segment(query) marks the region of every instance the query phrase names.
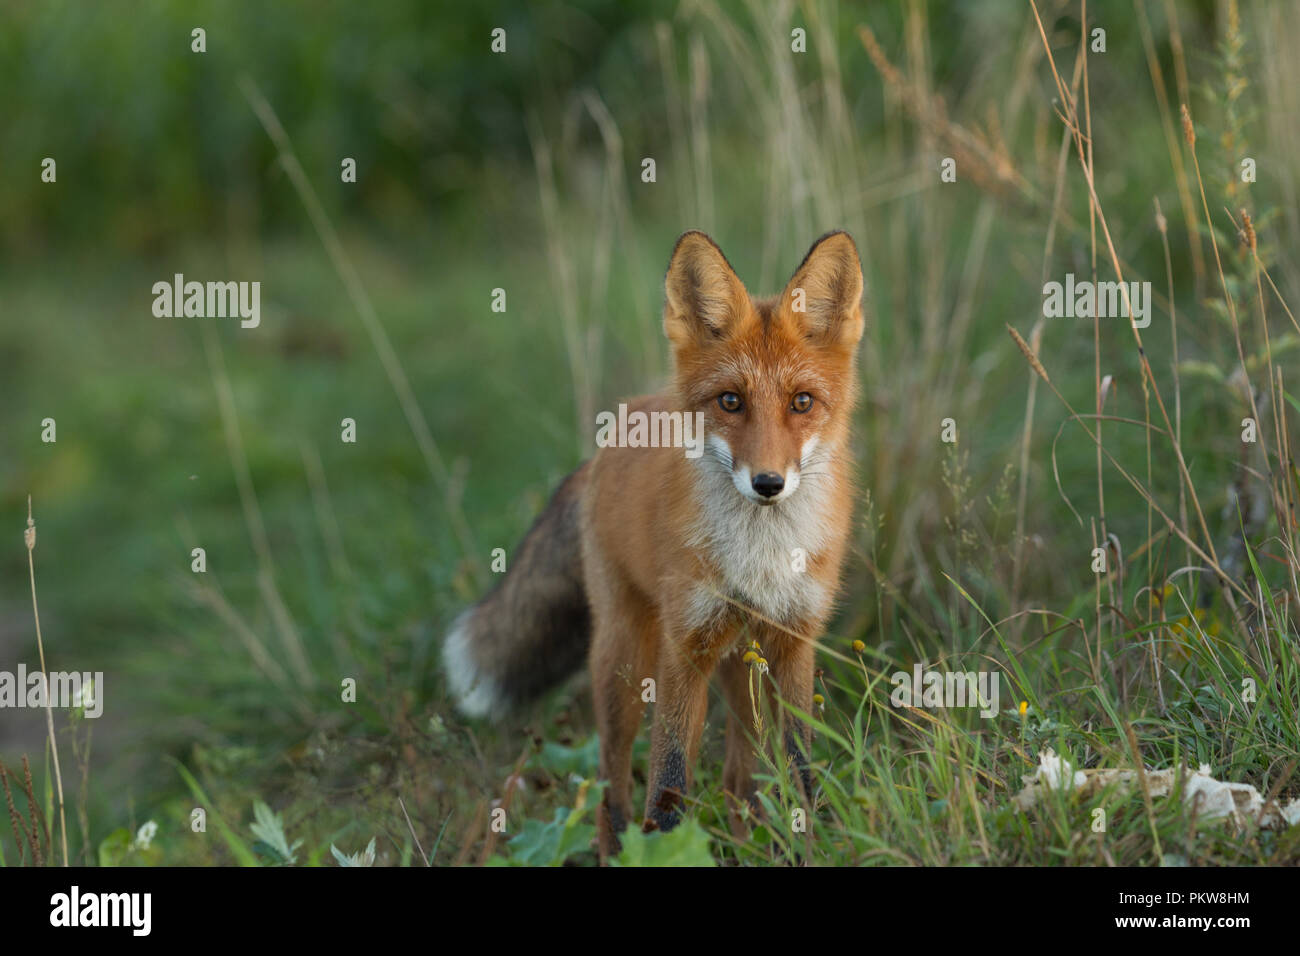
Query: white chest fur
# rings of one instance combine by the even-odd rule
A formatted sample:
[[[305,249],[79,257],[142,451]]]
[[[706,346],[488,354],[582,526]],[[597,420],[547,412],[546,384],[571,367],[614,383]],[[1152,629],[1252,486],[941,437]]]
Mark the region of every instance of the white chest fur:
[[[831,597],[829,589],[809,571],[813,558],[831,543],[833,531],[826,517],[824,487],[820,481],[805,481],[794,495],[769,507],[755,503],[737,492],[729,473],[706,460],[696,476],[700,498],[699,519],[692,531],[689,544],[706,552],[723,579],[712,584],[702,581],[691,601],[691,617],[703,625],[727,606],[717,591],[774,621],[786,622],[818,616],[826,611]]]

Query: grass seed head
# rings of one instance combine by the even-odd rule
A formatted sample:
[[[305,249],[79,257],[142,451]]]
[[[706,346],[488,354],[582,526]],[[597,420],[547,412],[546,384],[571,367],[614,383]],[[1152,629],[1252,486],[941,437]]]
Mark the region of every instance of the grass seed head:
[[[1242,225],[1242,235],[1244,243],[1252,253],[1256,253],[1257,243],[1257,239],[1255,230],[1251,216],[1245,209],[1241,209]]]

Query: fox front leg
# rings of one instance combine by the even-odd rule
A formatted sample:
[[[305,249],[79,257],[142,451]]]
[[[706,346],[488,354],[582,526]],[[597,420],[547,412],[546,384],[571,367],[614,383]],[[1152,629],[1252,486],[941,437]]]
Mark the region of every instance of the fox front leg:
[[[708,674],[698,660],[691,660],[670,642],[661,658],[657,700],[655,706],[644,830],[670,830],[680,822],[682,805],[691,783],[694,763],[707,711]]]

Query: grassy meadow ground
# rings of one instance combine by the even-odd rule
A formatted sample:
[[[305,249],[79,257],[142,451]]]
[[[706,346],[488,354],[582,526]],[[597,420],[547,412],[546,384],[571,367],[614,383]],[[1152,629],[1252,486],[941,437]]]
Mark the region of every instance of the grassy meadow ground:
[[[715,699],[685,825],[669,835],[628,835],[624,864],[1274,864],[1300,861],[1300,831],[1203,818],[1202,806],[1120,785],[1050,795],[1026,812],[1012,801],[1048,747],[1084,771],[1199,767],[1283,804],[1300,794],[1300,672],[1296,447],[1300,444],[1300,206],[1300,23],[1294,3],[1087,3],[1089,27],[1105,27],[1107,49],[1081,60],[1079,4],[1019,4],[721,4],[700,0],[617,21],[608,4],[575,4],[553,22],[499,8],[519,55],[537,57],[567,29],[603,37],[573,83],[554,83],[518,114],[493,101],[494,121],[515,128],[516,149],[427,164],[390,146],[417,175],[455,181],[443,197],[375,161],[359,163],[358,201],[338,181],[338,160],[427,117],[410,105],[439,96],[441,76],[420,93],[329,58],[331,44],[435,30],[428,20],[353,22],[341,4],[285,63],[322,61],[353,99],[298,89],[289,66],[267,80],[251,55],[213,50],[153,135],[179,141],[192,131],[178,105],[210,108],[234,146],[196,171],[171,153],[127,175],[111,165],[149,125],[135,116],[83,143],[64,129],[58,184],[38,183],[42,132],[77,88],[75,74],[52,92],[8,76],[29,104],[0,145],[23,143],[0,201],[9,221],[0,273],[0,670],[38,660],[23,528],[31,494],[42,642],[50,668],[105,672],[103,718],[55,712],[71,859],[92,864],[332,864],[373,844],[379,865],[595,863],[596,750],[588,689],[581,678],[499,727],[464,721],[451,709],[437,661],[445,624],[487,587],[491,549],[512,549],[559,479],[590,453],[596,411],[665,381],[661,281],[674,238],[688,227],[710,231],[753,292],[777,291],[818,234],[845,227],[859,242],[868,286],[857,447],[860,500],[841,610],[822,643],[814,760],[818,807],[797,833],[783,765],[764,764],[765,815],[743,839],[729,832],[720,785],[723,711]],[[0,744],[19,833],[0,832],[3,864],[61,860],[56,789],[42,711],[2,710]],[[1116,259],[1127,278],[1152,282],[1152,321],[1138,343],[1127,321],[1042,318],[1043,281],[1114,276]],[[171,276],[262,281],[262,323],[152,317],[150,286]],[[890,674],[917,664],[1001,674],[1000,712],[892,707]],[[131,65],[178,41],[168,76],[192,69],[184,8],[163,3],[155,28],[111,46],[119,90],[148,83]],[[330,225],[315,224],[253,106],[263,95],[283,126]],[[53,20],[29,13],[4,40],[39,60]],[[210,39],[258,14],[204,9]],[[194,216],[166,218],[167,197],[182,197]],[[1240,182],[1240,156],[1257,159],[1258,182]],[[35,808],[23,793],[22,755],[30,757]],[[1196,145],[1186,142],[1179,103],[1190,103]],[[1017,329],[1047,377],[1039,376],[1006,327]],[[1242,419],[1258,416],[1258,443],[1242,443]],[[641,157],[657,157],[656,183],[641,182]],[[404,406],[387,342],[415,401]],[[806,29],[808,53],[790,53],[793,28]],[[942,158],[956,158],[957,182],[940,182]],[[207,573],[190,572],[194,546],[206,549]],[[356,420],[356,444],[340,442],[341,419]],[[206,808],[207,832],[191,831],[192,808]],[[1256,256],[1236,227],[1252,216]],[[40,440],[44,418],[57,420],[57,442]],[[506,313],[490,310],[494,288],[506,289]],[[60,207],[82,198],[84,223]],[[105,178],[93,198],[78,176]],[[264,55],[284,36],[268,26]],[[370,132],[349,133],[350,109]]]

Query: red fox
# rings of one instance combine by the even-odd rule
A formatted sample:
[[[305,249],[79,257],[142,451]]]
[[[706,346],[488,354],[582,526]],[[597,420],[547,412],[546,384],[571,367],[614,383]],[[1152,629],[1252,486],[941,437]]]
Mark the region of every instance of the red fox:
[[[863,331],[861,265],[855,244],[845,232],[830,232],[814,244],[781,295],[752,299],[717,245],[702,232],[689,231],[676,241],[665,280],[664,329],[671,347],[675,377],[668,391],[629,402],[631,412],[702,412],[705,432],[702,453],[693,458],[673,447],[605,447],[566,478],[524,539],[502,581],[455,622],[444,644],[444,664],[463,713],[494,717],[539,694],[588,662],[599,734],[600,776],[608,783],[598,826],[601,857],[617,851],[619,834],[631,819],[632,752],[646,700],[653,700],[653,723],[644,828],[668,830],[678,823],[706,716],[708,682],[715,673],[728,708],[723,788],[738,801],[751,800],[756,755],[748,733],[753,709],[744,654],[757,640],[770,673],[762,682],[799,711],[813,712],[815,643],[833,608],[851,524],[853,493],[849,440],[856,391],[856,349]],[[786,751],[806,796],[812,795],[807,764],[812,730],[775,708]]]

